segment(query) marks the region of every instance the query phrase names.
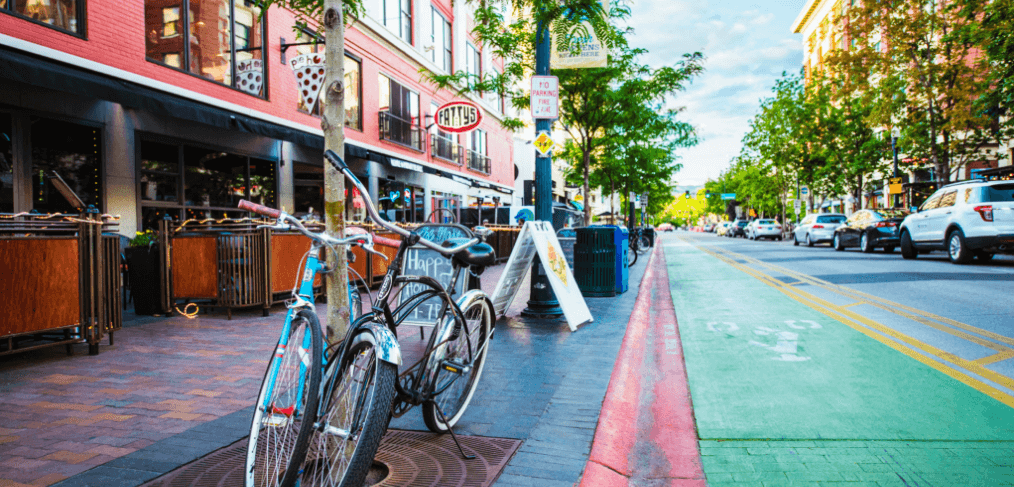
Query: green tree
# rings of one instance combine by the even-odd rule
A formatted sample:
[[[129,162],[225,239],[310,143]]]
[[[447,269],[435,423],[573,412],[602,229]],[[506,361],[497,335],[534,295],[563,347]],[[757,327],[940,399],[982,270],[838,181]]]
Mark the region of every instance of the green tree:
[[[952,172],[981,157],[980,148],[994,137],[991,118],[976,107],[976,101],[989,89],[989,67],[975,36],[966,35],[969,25],[977,23],[988,3],[980,0],[880,0],[857,2],[852,7],[844,6],[833,25],[846,25],[838,44],[826,57],[827,69],[843,77],[842,89],[870,110],[867,118],[874,127],[900,127],[908,156],[927,163],[935,169],[937,179],[947,182]]]

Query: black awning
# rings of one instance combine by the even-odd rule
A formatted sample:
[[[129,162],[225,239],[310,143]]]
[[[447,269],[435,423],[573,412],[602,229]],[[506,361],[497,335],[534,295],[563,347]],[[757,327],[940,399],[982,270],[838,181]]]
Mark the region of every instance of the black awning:
[[[228,129],[241,131],[287,141],[322,151],[324,147],[324,137],[265,121],[156,90],[131,82],[121,80],[4,47],[0,47],[0,77],[20,83],[117,103],[126,107]]]

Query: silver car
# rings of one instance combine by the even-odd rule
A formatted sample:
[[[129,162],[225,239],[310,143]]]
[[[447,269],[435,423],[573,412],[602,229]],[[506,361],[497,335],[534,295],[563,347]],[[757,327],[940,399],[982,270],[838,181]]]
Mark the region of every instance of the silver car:
[[[794,246],[804,242],[809,248],[818,243],[831,242],[833,239],[835,229],[842,225],[848,218],[843,214],[837,213],[828,213],[824,214],[811,214],[806,216],[795,229],[793,233]]]
[[[752,240],[758,240],[762,238],[766,238],[782,240],[782,227],[776,220],[770,219],[759,219],[751,222],[747,227],[745,231],[747,237]]]

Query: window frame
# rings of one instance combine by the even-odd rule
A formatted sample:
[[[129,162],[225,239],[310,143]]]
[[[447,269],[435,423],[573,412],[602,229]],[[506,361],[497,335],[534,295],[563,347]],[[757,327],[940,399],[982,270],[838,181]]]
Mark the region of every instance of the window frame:
[[[19,137],[24,146],[19,149],[16,142],[12,152],[16,159],[20,150],[24,159],[23,166],[15,162],[15,179],[19,165],[24,172],[21,189],[26,190],[27,202],[27,211],[36,210],[33,190],[31,186],[33,179],[33,169],[34,160],[32,156],[33,147],[32,140],[32,126],[31,117],[53,120],[64,123],[68,123],[98,130],[102,141],[102,151],[98,163],[100,168],[99,175],[102,186],[99,196],[100,210],[104,212],[108,207],[108,173],[106,161],[108,148],[105,143],[105,138],[107,131],[105,123],[69,116],[60,115],[33,110],[11,111],[5,113],[11,113],[13,125],[18,125],[18,115],[25,117],[20,128],[12,127],[12,136]],[[15,199],[15,205],[20,203]]]
[[[180,212],[181,221],[185,221],[187,209],[199,209],[216,212],[233,212],[242,211],[235,208],[218,206],[198,206],[186,204],[186,165],[184,154],[187,147],[206,150],[223,152],[246,159],[245,174],[245,199],[250,197],[251,183],[251,159],[274,162],[274,192],[277,204],[280,197],[281,180],[280,159],[231,148],[173,137],[145,131],[138,130],[134,131],[135,181],[136,220],[140,229],[143,223],[144,208],[158,208]],[[145,172],[152,172],[142,168],[142,146],[143,142],[152,142],[177,147],[176,194],[177,201],[173,202],[143,200],[141,177]]]
[[[363,77],[362,58],[346,49],[343,55],[358,64],[358,89],[356,95],[358,102],[357,112],[358,114],[358,126],[350,126],[346,117],[345,127],[361,132],[363,131]],[[294,42],[300,42],[299,34],[309,37],[316,44],[312,44],[314,50],[313,53],[317,53],[316,48],[324,46],[325,40],[320,34],[307,29],[300,29]],[[321,114],[315,113],[315,111],[307,111],[300,108],[302,98],[297,95],[296,102],[296,110],[300,113],[320,118]],[[317,107],[321,107],[318,102]],[[293,46],[298,48],[300,46]]]
[[[15,18],[52,29],[65,34],[85,40],[88,40],[87,33],[87,8],[86,4],[87,0],[76,0],[77,33],[24,15],[15,11],[12,5],[15,0],[8,0],[6,7],[0,7],[0,11]]]
[[[430,58],[435,65],[448,73],[453,73],[453,31],[451,23],[443,13],[435,5],[431,3],[430,41],[433,43],[433,48]],[[436,41],[436,35],[438,18],[440,22],[439,26],[441,30],[440,36],[443,41],[443,45],[438,45]]]
[[[236,38],[235,0],[229,0],[230,32],[230,62],[232,82],[229,84],[202,76],[189,70],[191,55],[190,43],[186,42],[182,57],[181,67],[177,67],[147,56],[147,44],[145,48],[145,61],[216,84],[259,99],[269,101],[269,65],[267,56],[268,44],[268,35],[266,10],[262,10],[261,15],[257,16],[260,22],[262,44],[260,48],[263,73],[262,95],[255,95],[236,87],[238,62],[236,58],[237,49]],[[190,0],[181,0],[180,6],[184,6],[180,13],[180,21],[182,25],[182,29],[179,35],[186,39],[190,39]],[[143,8],[147,8],[146,4],[142,3]]]

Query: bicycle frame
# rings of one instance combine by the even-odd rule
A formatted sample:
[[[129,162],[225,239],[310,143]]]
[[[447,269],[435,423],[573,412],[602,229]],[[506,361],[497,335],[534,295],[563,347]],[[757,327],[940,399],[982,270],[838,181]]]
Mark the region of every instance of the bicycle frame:
[[[318,272],[321,272],[324,268],[320,261],[319,256],[321,245],[314,241],[311,248],[306,257],[306,261],[297,293],[294,297],[296,301],[289,307],[283,326],[279,343],[272,361],[271,368],[268,374],[268,391],[273,391],[275,382],[285,350],[288,346],[288,342],[292,321],[296,313],[305,308],[313,310],[314,299],[313,290],[313,283]],[[300,362],[300,380],[298,389],[300,393],[297,397],[296,410],[301,410],[302,393],[307,362]],[[301,346],[301,356],[306,356],[311,345],[312,334],[305,334]],[[265,412],[273,399],[269,394],[265,394],[264,403],[260,406]],[[326,350],[323,350],[325,364],[327,361]]]

